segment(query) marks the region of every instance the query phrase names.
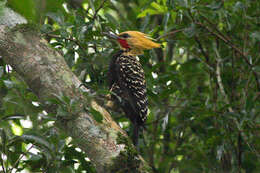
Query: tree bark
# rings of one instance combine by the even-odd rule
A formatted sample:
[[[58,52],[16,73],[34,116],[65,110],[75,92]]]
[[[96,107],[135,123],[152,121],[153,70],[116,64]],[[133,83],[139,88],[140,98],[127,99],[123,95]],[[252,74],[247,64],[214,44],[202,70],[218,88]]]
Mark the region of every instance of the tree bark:
[[[125,133],[112,119],[108,112],[102,107],[97,104],[94,99],[84,96],[88,90],[80,85],[81,83],[68,67],[63,57],[56,51],[48,46],[48,44],[33,27],[26,25],[17,26],[11,29],[5,25],[0,25],[0,55],[6,63],[11,65],[14,70],[22,77],[30,88],[38,97],[41,104],[46,105],[47,112],[55,112],[60,105],[49,104],[49,100],[57,97],[57,95],[62,95],[70,100],[73,100],[78,103],[76,111],[70,111],[68,107],[68,114],[58,117],[56,124],[58,128],[64,131],[67,135],[71,136],[81,149],[85,152],[87,157],[91,159],[99,173],[120,172],[150,172],[150,169],[146,162],[139,156]],[[91,113],[91,109],[98,111],[103,117],[102,122],[97,122]]]

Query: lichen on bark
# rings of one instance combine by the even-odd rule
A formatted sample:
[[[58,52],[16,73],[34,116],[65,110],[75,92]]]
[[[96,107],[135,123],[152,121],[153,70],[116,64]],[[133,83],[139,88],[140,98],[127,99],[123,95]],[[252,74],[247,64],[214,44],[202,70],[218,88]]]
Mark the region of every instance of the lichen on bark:
[[[85,97],[79,89],[81,83],[68,67],[62,55],[49,46],[47,42],[43,39],[33,25],[26,25],[18,26],[10,30],[6,27],[0,26],[0,50],[4,60],[8,64],[10,64],[13,68],[24,80],[32,90],[39,98],[39,101],[44,105],[49,99],[54,97],[53,93],[61,93],[71,99],[75,99],[78,98],[77,102],[83,103],[85,107],[91,106],[102,114],[103,118],[102,122],[96,122],[90,113],[81,107],[81,104],[75,104],[79,111],[71,111],[72,114],[76,114],[75,119],[71,119],[64,121],[60,121],[60,125],[58,127],[74,139],[75,143],[82,149],[95,165],[98,172],[102,173],[109,172],[125,172],[126,170],[130,172],[147,172],[146,165],[145,161],[139,156],[131,142],[120,127],[114,122],[108,112],[94,101]],[[56,110],[58,105],[54,106],[46,111]],[[121,163],[119,166],[116,164]],[[116,140],[119,134],[118,140]]]
[[[131,141],[128,137],[121,135],[123,134],[118,134],[117,143],[121,145],[124,145],[124,150],[120,151],[119,155],[117,157],[113,159],[113,163],[112,166],[109,167],[109,172],[114,173],[147,173],[152,172],[152,171],[145,161],[140,156],[138,153],[138,152]]]

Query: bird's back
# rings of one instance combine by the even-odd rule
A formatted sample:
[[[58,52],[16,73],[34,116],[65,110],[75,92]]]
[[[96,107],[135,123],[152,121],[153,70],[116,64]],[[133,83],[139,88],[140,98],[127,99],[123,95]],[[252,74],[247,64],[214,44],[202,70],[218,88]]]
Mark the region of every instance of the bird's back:
[[[124,51],[121,51],[112,58],[109,69],[109,86],[111,91],[117,95],[112,97],[118,103],[119,103],[128,118],[135,124],[142,126],[147,118],[147,97],[146,84],[144,72],[140,63],[135,56],[125,54]]]

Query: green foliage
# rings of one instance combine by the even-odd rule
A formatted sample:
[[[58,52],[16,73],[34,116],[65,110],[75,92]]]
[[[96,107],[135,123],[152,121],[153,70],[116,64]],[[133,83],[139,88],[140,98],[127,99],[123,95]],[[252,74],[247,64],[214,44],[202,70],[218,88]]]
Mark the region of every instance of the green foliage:
[[[10,7],[18,12],[28,20],[31,21],[35,21],[36,19],[35,8],[36,10],[36,5],[35,1],[31,0],[22,0],[24,1],[16,0],[10,0],[12,1],[8,1],[7,5],[11,4],[10,5]],[[25,7],[27,8],[24,8]]]
[[[59,11],[64,13],[65,15],[65,11],[62,7],[61,9],[63,2],[64,4],[64,0],[54,0],[56,1],[48,0],[21,0],[7,0],[7,6],[8,6],[16,11],[26,18],[29,22],[34,23],[43,23],[45,18],[46,13],[51,12],[57,12]]]
[[[89,111],[90,113],[97,122],[102,122],[103,118],[103,117],[100,112],[97,111],[93,108],[92,107]]]
[[[74,1],[62,1],[42,0],[46,8],[39,10],[37,1],[15,1],[9,0],[8,5],[19,11],[32,22],[43,24],[40,29],[52,46],[61,52],[72,71],[93,91],[102,95],[106,95],[107,91],[106,75],[110,58],[118,49],[117,44],[108,40],[101,32],[110,31],[119,32],[129,30],[138,30],[149,34],[154,38],[158,38],[163,48],[147,51],[140,58],[146,74],[150,111],[143,138],[140,142],[140,153],[151,166],[154,172],[163,172],[176,173],[187,172],[191,173],[210,172],[240,172],[255,173],[260,172],[260,140],[259,136],[260,118],[260,66],[259,45],[260,41],[259,26],[260,2],[243,0],[218,1],[180,0],[85,1],[80,5]],[[6,172],[16,168],[18,172],[24,169],[31,171],[54,172],[61,170],[69,172],[95,172],[90,161],[86,161],[84,153],[80,152],[61,132],[57,132],[53,124],[56,116],[47,113],[34,95],[26,85],[3,61],[0,55],[0,150],[7,159],[3,160],[1,155],[0,161]],[[63,115],[73,113],[79,102],[58,96],[56,101],[59,106],[58,114]],[[125,117],[112,112],[115,120],[121,123],[127,132],[130,128]],[[101,121],[99,113],[93,110],[89,110],[97,121]],[[31,126],[27,127],[24,121],[31,122]],[[30,146],[38,152],[31,152]]]
[[[6,4],[6,0],[2,1],[0,1],[0,18],[3,14],[3,11]]]
[[[54,94],[55,98],[56,99],[52,99],[46,104],[51,105],[58,105],[57,112],[56,111],[56,116],[65,119],[69,119],[76,118],[76,115],[78,115],[78,113],[82,111],[81,104],[78,99],[71,99],[68,97],[63,95],[63,93],[61,93],[58,95]]]

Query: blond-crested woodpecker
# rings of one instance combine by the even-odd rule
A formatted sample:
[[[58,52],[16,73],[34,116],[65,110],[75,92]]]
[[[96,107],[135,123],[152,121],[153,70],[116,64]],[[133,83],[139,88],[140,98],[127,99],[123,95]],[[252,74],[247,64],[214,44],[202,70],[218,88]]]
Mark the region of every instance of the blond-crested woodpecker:
[[[142,127],[147,118],[148,105],[147,98],[147,93],[145,77],[144,71],[137,57],[137,55],[143,54],[143,50],[148,49],[156,48],[160,47],[160,44],[153,42],[146,34],[136,31],[127,31],[121,33],[117,35],[105,33],[108,37],[115,39],[120,44],[121,50],[115,55],[113,57],[110,63],[108,74],[110,91],[113,93],[112,98],[116,103],[118,103],[123,110],[126,116],[130,119],[134,126],[133,141],[134,145],[138,145],[139,131],[140,127]]]

